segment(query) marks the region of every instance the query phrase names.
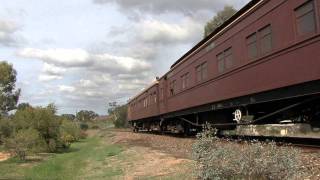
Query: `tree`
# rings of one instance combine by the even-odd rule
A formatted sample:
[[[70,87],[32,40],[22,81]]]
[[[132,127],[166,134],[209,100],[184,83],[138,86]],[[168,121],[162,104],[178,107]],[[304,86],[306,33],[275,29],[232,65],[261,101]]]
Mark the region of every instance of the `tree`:
[[[55,115],[51,104],[49,106],[45,108],[41,107],[32,107],[20,110],[17,111],[13,117],[12,122],[14,127],[14,131],[18,132],[19,131],[25,129],[32,129],[36,130],[45,141],[50,152],[55,152],[59,147],[63,146],[62,142],[60,138],[60,133],[61,119],[57,116]]]
[[[108,110],[109,114],[112,118],[114,124],[116,128],[126,127],[128,125],[127,116],[127,105],[121,105],[123,106],[118,106],[114,108],[112,108]]]
[[[58,110],[57,106],[53,103],[51,103],[47,105],[47,109],[53,113],[54,114],[56,114]]]
[[[4,119],[0,118],[0,144],[2,144],[4,139],[10,137],[10,135],[11,135],[13,131],[12,122],[8,119]]]
[[[28,154],[32,154],[43,151],[46,148],[44,139],[40,136],[39,132],[34,129],[30,128],[31,129],[22,129],[18,131],[11,137],[5,140],[5,147],[9,150],[21,160],[25,160]]]
[[[231,6],[225,6],[223,10],[218,12],[212,19],[208,21],[204,28],[204,38],[206,37],[216,29],[220,26],[232,16],[238,11],[233,7]]]
[[[72,144],[71,143],[79,140],[81,135],[81,131],[79,126],[80,125],[75,122],[69,120],[63,119],[60,126],[60,138],[62,142],[64,147],[68,147]]]
[[[74,114],[62,114],[61,117],[70,121],[76,120],[74,119],[76,118]]]
[[[32,106],[28,103],[21,103],[17,106],[17,110],[24,110],[28,108],[32,108]]]
[[[16,77],[17,73],[16,72],[12,65],[7,63],[8,62],[0,62],[0,116],[6,114],[10,111],[15,109],[19,98],[20,93],[20,89],[15,89]]]
[[[80,110],[82,111],[79,111],[76,115],[77,120],[84,122],[86,122],[91,121],[97,117],[98,117],[98,114],[92,111],[84,110]]]

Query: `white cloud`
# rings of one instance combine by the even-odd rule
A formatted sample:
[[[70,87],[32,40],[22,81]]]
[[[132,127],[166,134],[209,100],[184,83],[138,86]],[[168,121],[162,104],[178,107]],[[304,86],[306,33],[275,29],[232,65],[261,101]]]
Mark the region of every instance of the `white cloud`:
[[[205,11],[214,12],[223,8],[226,4],[233,5],[237,8],[241,6],[250,0],[236,0],[238,1],[230,0],[185,0],[181,1],[175,0],[92,0],[98,4],[108,4],[112,3],[116,4],[120,7],[123,12],[128,13],[135,14],[140,13],[140,17],[146,14],[153,14],[155,15],[167,13],[181,13],[185,15],[192,15],[198,12]]]
[[[73,79],[79,79],[68,83],[66,80],[58,81],[64,84],[56,87],[51,87],[51,89],[58,89],[58,94],[65,99],[61,101],[72,101],[76,100],[85,104],[94,100],[99,101],[109,99],[115,100],[131,96],[139,91],[143,87],[147,85],[154,77],[151,72],[151,64],[145,60],[128,56],[118,56],[107,53],[90,53],[85,50],[77,50],[86,56],[77,56],[73,59],[71,55],[75,51],[68,49],[51,50],[51,49],[46,50],[30,48],[26,48],[21,50],[17,53],[20,57],[37,59],[43,62],[42,74],[38,77],[40,81],[45,82],[56,80],[61,80],[69,74],[73,74]],[[69,54],[60,52],[73,52]],[[82,65],[87,62],[86,66]],[[73,72],[69,73],[71,69]],[[76,61],[80,59],[82,61]]]
[[[71,86],[64,85],[60,85],[58,88],[60,89],[58,90],[64,93],[67,92],[68,93],[72,93],[77,89],[75,87]]]
[[[139,72],[147,70],[150,70],[151,67],[150,64],[143,60],[137,59],[131,57],[127,57],[115,56],[108,54],[100,54],[96,55],[93,55],[92,58],[93,62],[94,60],[94,64],[92,68],[96,70],[109,71],[109,73],[120,74],[118,73],[129,72]]]
[[[86,79],[81,79],[79,83],[81,87],[87,88],[98,87],[98,86],[94,81]]]
[[[37,59],[44,62],[43,69],[43,74],[40,79],[43,81],[46,81],[60,79],[66,71],[67,68],[76,68],[81,69],[84,71],[98,71],[113,75],[124,73],[138,73],[144,71],[148,71],[151,69],[151,65],[147,62],[141,59],[131,57],[117,56],[111,55],[107,53],[101,54],[89,54],[86,50],[80,49],[50,49],[46,50],[30,48],[26,48],[21,50],[17,53],[20,57]]]
[[[168,23],[163,21],[157,20],[146,20],[141,22],[140,24],[136,25],[137,32],[141,33],[137,33],[141,40],[147,43],[164,44],[169,45],[167,44],[186,43],[192,41],[194,41],[195,37],[198,39],[200,38],[199,32],[202,30],[203,26],[201,23],[198,23],[193,20],[189,18],[187,18],[181,23]]]
[[[40,81],[45,82],[51,81],[54,80],[61,80],[63,77],[59,75],[54,75],[40,74],[38,78]]]
[[[60,49],[62,48],[56,49],[51,49],[45,50],[33,48],[25,48],[19,51],[18,51],[17,55],[27,58],[39,59],[49,64],[54,64],[55,66],[72,67],[84,67],[90,64],[88,52],[82,49]]]
[[[58,67],[54,65],[46,63],[44,63],[42,71],[44,71],[42,72],[47,74],[54,75],[60,75],[66,72],[66,69],[61,67]]]
[[[18,38],[15,35],[15,33],[19,30],[19,26],[13,21],[2,19],[0,19],[0,45],[9,46],[13,46],[17,45]]]

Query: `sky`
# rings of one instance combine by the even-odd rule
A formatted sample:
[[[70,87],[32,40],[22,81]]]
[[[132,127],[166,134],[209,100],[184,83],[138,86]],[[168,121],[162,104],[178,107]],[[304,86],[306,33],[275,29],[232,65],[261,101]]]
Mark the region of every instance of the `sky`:
[[[170,67],[173,63],[202,39],[204,24],[226,5],[231,5],[238,9],[244,6],[250,0],[27,0],[1,0],[0,13],[0,61],[6,61],[12,64],[17,72],[17,88],[21,88],[21,95],[19,103],[27,102],[34,106],[45,106],[50,103],[55,103],[58,109],[59,114],[69,113],[73,114],[81,110],[92,110],[100,114],[107,114],[108,102],[117,102],[122,105],[130,98],[154,81],[157,76],[161,77]]]

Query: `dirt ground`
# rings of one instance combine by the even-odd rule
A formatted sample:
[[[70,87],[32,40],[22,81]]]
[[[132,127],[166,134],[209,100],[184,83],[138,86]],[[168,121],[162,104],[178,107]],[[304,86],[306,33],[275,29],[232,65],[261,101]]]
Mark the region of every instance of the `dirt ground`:
[[[115,135],[113,139],[113,143],[118,143],[123,144],[129,146],[137,146],[146,147],[163,152],[167,153],[175,157],[180,158],[184,158],[191,159],[191,155],[192,145],[195,141],[197,139],[193,138],[187,138],[171,136],[164,135],[160,135],[145,133],[132,133],[131,131],[127,131],[123,130],[125,131],[115,131]]]
[[[135,179],[139,177],[160,177],[176,173],[181,174],[186,174],[191,175],[185,178],[187,179],[192,179],[192,164],[195,164],[191,159],[191,155],[192,145],[196,139],[192,138],[184,138],[143,133],[134,133],[124,130],[122,131],[114,131],[114,136],[112,139],[113,143],[125,145],[129,148],[126,152],[129,156],[135,154],[140,154],[141,156],[136,159],[133,163],[127,166],[126,175],[126,179]],[[320,179],[320,148],[302,148],[296,147],[302,150],[302,158],[305,163],[303,168],[309,172],[304,179]],[[226,143],[232,143],[231,141]]]
[[[6,153],[0,152],[0,162],[3,161],[4,161],[10,158],[10,154],[8,153]]]
[[[192,174],[192,167],[194,162],[190,158],[190,154],[192,143],[195,140],[184,138],[170,137],[151,134],[134,133],[125,131],[115,131],[112,139],[112,143],[119,144],[123,145],[127,147],[124,153],[126,157],[130,157],[130,160],[123,161],[121,166],[125,168],[124,172],[125,174],[124,178],[129,180],[133,179],[156,178],[163,179],[167,178],[172,179],[193,179]]]
[[[305,162],[304,168],[309,172],[305,179],[319,180],[320,178],[320,149],[318,148],[300,148],[302,152],[302,156],[303,162]]]

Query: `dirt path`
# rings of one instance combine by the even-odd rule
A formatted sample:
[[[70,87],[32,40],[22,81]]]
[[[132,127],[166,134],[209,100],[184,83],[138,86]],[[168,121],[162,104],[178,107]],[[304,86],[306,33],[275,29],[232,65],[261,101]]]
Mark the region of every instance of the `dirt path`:
[[[139,133],[135,133],[123,131],[117,131],[113,132],[115,135],[113,138],[113,143],[117,143],[125,145],[131,147],[139,146],[142,147],[146,147],[166,153],[178,158],[182,158],[191,159],[191,155],[192,145],[195,141],[195,138],[188,138],[176,137],[160,135]]]
[[[4,161],[10,158],[10,154],[8,153],[6,153],[0,152],[0,162],[3,161]]]
[[[124,166],[124,178],[129,180],[134,179],[142,179],[148,177],[159,178],[159,179],[163,178],[168,177],[176,179],[192,179],[192,169],[193,161],[189,159],[190,155],[189,155],[191,146],[190,139],[185,139],[161,136],[146,134],[134,134],[130,132],[115,132],[114,131],[115,135],[112,139],[113,143],[117,144],[121,144],[127,147],[124,153],[127,158],[123,161],[119,162],[119,159],[114,159],[115,163],[120,163],[123,168]],[[188,148],[184,147],[188,145]]]

